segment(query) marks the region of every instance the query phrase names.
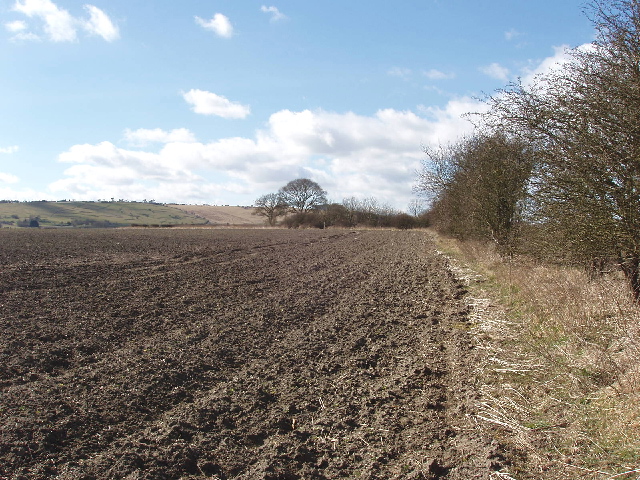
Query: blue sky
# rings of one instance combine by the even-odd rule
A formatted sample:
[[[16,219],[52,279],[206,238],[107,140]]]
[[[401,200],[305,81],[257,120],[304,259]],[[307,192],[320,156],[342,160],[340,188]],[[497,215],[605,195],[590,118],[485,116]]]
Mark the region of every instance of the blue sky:
[[[246,0],[181,1],[119,0],[0,0],[0,199],[35,200],[151,199],[162,202],[249,205],[260,195],[274,191],[294,178],[309,177],[326,189],[331,200],[369,197],[403,210],[413,197],[411,188],[423,157],[422,146],[450,142],[471,129],[461,114],[483,108],[477,99],[520,77],[526,80],[563,57],[563,47],[575,47],[593,40],[593,27],[582,12],[582,1],[518,0],[324,1],[278,0],[274,3]]]

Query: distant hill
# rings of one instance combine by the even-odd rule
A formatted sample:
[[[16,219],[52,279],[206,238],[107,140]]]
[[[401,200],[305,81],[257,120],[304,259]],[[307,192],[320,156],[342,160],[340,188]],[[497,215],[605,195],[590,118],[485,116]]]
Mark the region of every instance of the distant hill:
[[[175,206],[152,203],[134,202],[115,202],[37,201],[35,202],[0,202],[0,225],[5,226],[28,226],[36,222],[40,226],[118,227],[135,225],[152,226],[183,225],[201,225],[209,223],[205,218],[191,214]]]
[[[210,224],[215,225],[253,226],[260,226],[265,224],[264,217],[253,215],[254,207],[236,206],[221,206],[199,205],[171,205],[189,214],[197,216],[207,220]]]

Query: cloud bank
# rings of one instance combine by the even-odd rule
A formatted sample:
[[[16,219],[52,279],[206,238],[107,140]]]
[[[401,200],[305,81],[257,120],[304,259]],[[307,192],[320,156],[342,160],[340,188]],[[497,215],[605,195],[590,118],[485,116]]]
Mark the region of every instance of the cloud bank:
[[[411,110],[381,109],[370,115],[322,110],[280,110],[271,114],[260,128],[248,135],[223,137],[203,143],[189,128],[160,129],[153,125],[124,130],[121,139],[105,139],[99,143],[73,145],[59,155],[57,161],[65,168],[59,179],[51,183],[45,193],[20,190],[21,181],[16,177],[4,172],[0,178],[0,196],[8,198],[97,200],[103,198],[152,199],[163,202],[224,204],[233,203],[248,205],[261,195],[275,191],[291,179],[307,177],[319,182],[328,192],[331,200],[340,201],[346,197],[373,197],[396,208],[405,209],[412,198],[412,186],[423,155],[422,146],[435,146],[453,141],[473,129],[463,114],[484,111],[486,105],[469,97],[451,99],[443,107],[419,106]],[[194,113],[241,120],[250,114],[249,107],[208,91],[193,89],[181,94]],[[523,82],[568,60],[564,49],[559,46],[550,57],[522,71]],[[0,153],[13,154],[18,147],[4,146]]]
[[[459,114],[479,106],[473,99],[452,100],[444,109],[424,108],[420,115],[411,111],[383,109],[370,116],[359,115],[352,112],[340,113],[321,110],[282,110],[272,114],[263,128],[250,137],[227,137],[207,143],[198,142],[188,129],[163,130],[151,129],[124,130],[124,139],[130,143],[148,148],[137,150],[120,147],[109,141],[92,144],[75,145],[58,156],[59,162],[71,165],[64,171],[64,177],[50,185],[51,194],[60,198],[90,199],[105,198],[153,199],[166,202],[219,203],[233,194],[241,203],[250,204],[261,194],[275,190],[291,179],[302,177],[313,178],[329,191],[331,198],[338,201],[350,196],[366,197],[373,196],[398,208],[405,208],[410,199],[415,172],[423,155],[421,145],[453,140],[470,125]]]

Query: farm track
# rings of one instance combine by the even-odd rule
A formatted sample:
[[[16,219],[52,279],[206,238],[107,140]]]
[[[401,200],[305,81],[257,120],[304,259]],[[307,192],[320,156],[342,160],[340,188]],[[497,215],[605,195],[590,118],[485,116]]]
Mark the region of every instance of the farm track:
[[[467,335],[461,288],[424,232],[370,231],[202,230],[6,230],[0,232],[0,479],[324,479],[347,478],[380,479],[482,479],[499,466],[499,456],[490,442],[477,434],[469,420],[475,393],[472,373],[475,354]]]

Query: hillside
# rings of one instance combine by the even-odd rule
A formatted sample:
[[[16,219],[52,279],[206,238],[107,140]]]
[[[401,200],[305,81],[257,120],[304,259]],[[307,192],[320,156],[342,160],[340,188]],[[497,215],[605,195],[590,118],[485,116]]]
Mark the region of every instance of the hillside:
[[[253,207],[237,206],[222,206],[200,205],[170,205],[188,214],[194,215],[206,220],[213,225],[226,225],[259,226],[264,225],[264,217],[253,215]]]
[[[0,203],[0,225],[5,226],[28,226],[31,219],[37,219],[39,226],[93,226],[98,227],[140,225],[181,225],[206,224],[207,220],[170,205],[136,202],[87,202],[65,201],[38,201],[36,202],[6,202]]]

